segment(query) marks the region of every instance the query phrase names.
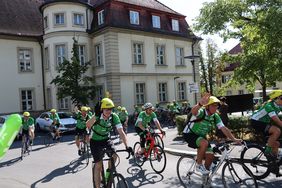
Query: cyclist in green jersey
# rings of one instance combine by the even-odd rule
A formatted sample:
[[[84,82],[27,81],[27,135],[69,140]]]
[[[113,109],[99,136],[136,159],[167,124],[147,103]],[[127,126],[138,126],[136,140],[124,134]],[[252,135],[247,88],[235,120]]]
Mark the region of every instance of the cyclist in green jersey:
[[[224,126],[224,125],[220,117],[217,113],[218,108],[220,103],[220,100],[213,96],[208,93],[206,93],[200,100],[198,104],[197,104],[191,109],[192,115],[191,119],[184,129],[183,132],[183,136],[184,140],[188,143],[188,146],[197,149],[197,157],[196,161],[197,163],[196,170],[203,174],[208,174],[210,166],[214,158],[214,154],[210,144],[206,137],[211,131],[214,126],[221,130],[226,137],[237,143],[241,143],[241,139],[236,139],[228,128]],[[206,162],[203,164],[203,160]]]
[[[282,157],[282,154],[278,154],[278,149],[280,145],[280,143],[278,140],[281,134],[282,121],[278,118],[278,113],[281,112],[282,106],[282,90],[275,90],[269,94],[270,100],[260,107],[251,117],[251,125],[255,130],[258,133],[265,137],[269,136],[268,140],[267,141],[266,153],[272,154],[275,158],[277,156],[278,158]]]
[[[23,113],[22,124],[22,134],[26,135],[27,137],[25,138],[30,138],[30,143],[32,146],[34,138],[35,137],[34,130],[34,120],[31,116],[30,118],[30,114],[29,112],[25,112]]]
[[[113,113],[112,111],[115,106],[112,100],[108,98],[101,99],[101,114],[96,114],[89,119],[86,123],[86,126],[93,131],[92,137],[90,140],[90,147],[92,155],[94,159],[95,164],[94,175],[94,180],[96,184],[95,186],[99,188],[101,180],[102,160],[104,156],[103,149],[107,149],[115,151],[114,145],[110,138],[110,133],[115,126],[127,150],[132,152],[132,148],[128,147],[127,138],[124,132],[119,118],[117,114]],[[113,156],[115,161],[117,159],[117,155],[115,153]],[[109,169],[111,168],[109,163],[108,168]],[[109,170],[106,171],[109,172]]]
[[[80,155],[82,154],[80,148],[80,142],[79,138],[83,138],[83,135],[87,135],[86,136],[85,138],[87,142],[89,139],[89,131],[87,131],[86,124],[86,123],[91,117],[88,113],[88,107],[84,106],[82,106],[80,111],[77,112],[76,115],[77,122],[75,132],[76,132],[75,135],[76,135],[75,138],[76,145],[78,149],[78,155]]]
[[[55,133],[55,137],[52,139],[58,139],[56,140],[60,139],[60,133],[59,129],[60,123],[60,119],[58,114],[56,110],[57,109],[51,109],[50,111],[51,113],[49,118],[52,120],[51,131],[53,131]]]
[[[122,124],[124,132],[127,134],[128,122],[128,113],[125,107],[123,107],[122,106],[121,111],[118,115]]]
[[[145,144],[146,140],[146,136],[149,130],[149,125],[152,120],[153,120],[155,124],[160,131],[161,133],[165,134],[165,132],[163,131],[161,126],[159,122],[155,113],[154,111],[153,113],[153,105],[150,103],[145,103],[143,107],[144,109],[144,111],[140,112],[136,121],[135,125],[135,129],[137,133],[140,137],[141,152],[140,155],[143,153],[144,153]]]

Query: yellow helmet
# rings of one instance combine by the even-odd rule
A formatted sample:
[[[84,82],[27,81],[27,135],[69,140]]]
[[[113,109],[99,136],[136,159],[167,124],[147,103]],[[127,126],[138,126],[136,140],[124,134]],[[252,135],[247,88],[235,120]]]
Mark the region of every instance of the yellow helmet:
[[[111,99],[107,98],[103,98],[101,101],[102,105],[101,103],[101,109],[110,109],[115,107],[113,101]]]
[[[23,113],[23,116],[29,117],[30,115],[30,113],[26,111],[26,112]]]
[[[126,111],[126,109],[127,108],[123,107],[122,106],[121,111]]]
[[[52,113],[56,113],[56,109],[51,109],[50,112]]]
[[[84,106],[82,106],[81,109],[81,111],[88,111],[88,107]]]
[[[210,96],[209,99],[208,103],[204,106],[206,106],[210,105],[214,103],[220,103],[220,101],[217,97],[213,96]]]
[[[118,106],[117,109],[118,110],[120,111],[122,108],[121,106]]]
[[[274,99],[282,95],[282,90],[276,90],[272,91],[269,95],[269,98],[272,99]]]

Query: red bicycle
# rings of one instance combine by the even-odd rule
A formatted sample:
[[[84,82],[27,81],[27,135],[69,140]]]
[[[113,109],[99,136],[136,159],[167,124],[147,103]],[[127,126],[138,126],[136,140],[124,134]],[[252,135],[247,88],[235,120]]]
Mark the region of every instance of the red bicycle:
[[[155,172],[159,174],[163,172],[166,166],[166,157],[165,153],[163,149],[160,145],[156,144],[155,137],[156,139],[155,135],[157,135],[160,137],[157,133],[152,132],[148,132],[146,136],[146,148],[144,151],[144,153],[142,153],[141,148],[141,144],[140,142],[136,142],[134,146],[134,160],[136,164],[140,167],[142,167],[145,161],[148,159],[150,160],[150,164],[152,168]]]

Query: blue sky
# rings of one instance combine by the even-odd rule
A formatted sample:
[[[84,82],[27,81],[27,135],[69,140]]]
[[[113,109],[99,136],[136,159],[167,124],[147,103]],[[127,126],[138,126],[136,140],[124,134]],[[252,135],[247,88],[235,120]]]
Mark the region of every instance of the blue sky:
[[[199,15],[199,11],[201,8],[203,3],[206,2],[211,2],[215,0],[157,0],[160,2],[164,4],[174,10],[186,16],[186,20],[190,26],[194,23],[193,19]],[[229,50],[231,49],[238,44],[238,40],[229,40],[225,43],[223,43],[223,41],[219,36],[213,35],[214,36],[208,35],[206,36],[195,33],[199,36],[200,36],[205,40],[209,38],[213,38],[212,39],[217,45],[220,50]],[[205,41],[203,41],[201,45],[204,50],[205,48]]]

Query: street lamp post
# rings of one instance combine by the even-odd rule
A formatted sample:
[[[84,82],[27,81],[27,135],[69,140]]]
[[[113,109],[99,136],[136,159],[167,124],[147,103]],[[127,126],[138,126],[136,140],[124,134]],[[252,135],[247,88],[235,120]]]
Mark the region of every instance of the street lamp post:
[[[176,102],[177,100],[176,94],[177,95],[176,89],[176,85],[175,81],[176,83],[176,79],[181,78],[177,76],[178,77],[174,77],[174,92],[175,90],[174,94],[174,98]]]

